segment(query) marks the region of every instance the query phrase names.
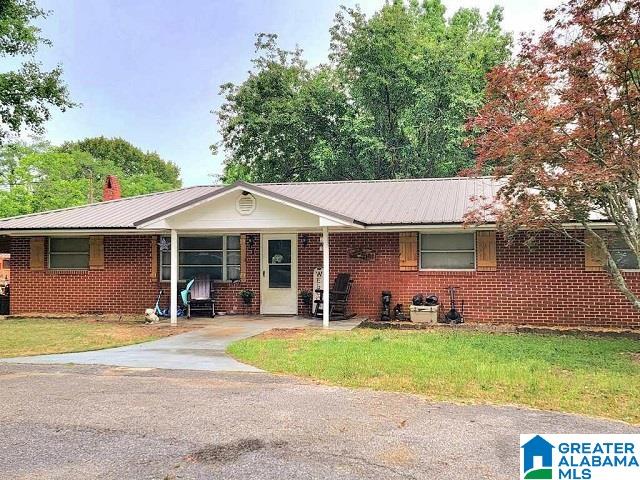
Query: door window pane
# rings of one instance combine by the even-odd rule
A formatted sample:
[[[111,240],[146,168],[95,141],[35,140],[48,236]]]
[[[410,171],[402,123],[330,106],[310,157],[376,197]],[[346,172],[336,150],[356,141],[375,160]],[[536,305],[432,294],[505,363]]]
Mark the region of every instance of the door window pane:
[[[276,265],[269,265],[269,288],[291,288],[291,265],[274,264]]]
[[[269,240],[268,242],[269,264],[287,264],[291,263],[291,240]]]

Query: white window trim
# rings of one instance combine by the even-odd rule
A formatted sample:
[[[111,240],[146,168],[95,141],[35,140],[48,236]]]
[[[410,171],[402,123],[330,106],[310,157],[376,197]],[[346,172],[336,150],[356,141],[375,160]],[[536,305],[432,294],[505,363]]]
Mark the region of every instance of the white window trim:
[[[418,245],[418,251],[419,271],[442,272],[475,272],[477,269],[477,243],[476,232],[434,232],[426,231],[424,232],[419,232]],[[469,269],[439,268],[422,268],[422,252],[429,253],[427,252],[446,253],[473,253],[474,268]],[[422,250],[422,235],[438,235],[440,234],[473,234],[473,249],[461,250],[440,250],[436,251],[426,250]]]
[[[47,266],[49,270],[59,270],[78,271],[82,271],[89,270],[90,258],[90,252],[91,250],[89,237],[48,237],[47,254]],[[88,249],[86,252],[82,251],[74,252],[57,252],[53,255],[87,255],[87,267],[51,267],[51,242],[52,238],[61,239],[86,239],[88,243]]]
[[[241,268],[243,258],[240,258],[240,263],[236,265],[234,264],[229,265],[227,262],[227,255],[229,251],[234,252],[238,252],[241,257],[242,248],[227,250],[227,236],[239,236],[241,241],[241,235],[236,233],[221,233],[217,234],[193,234],[179,235],[178,239],[185,237],[216,237],[221,236],[223,239],[222,251],[214,249],[202,250],[184,250],[178,249],[178,258],[181,252],[222,252],[223,263],[220,265],[216,265],[216,267],[222,267],[222,279],[213,281],[217,283],[229,283],[237,280],[228,280],[228,266],[237,266]],[[169,283],[171,278],[163,279],[163,274],[162,251],[159,250],[158,260],[159,264],[159,277],[161,283]],[[178,279],[178,282],[183,282],[188,281],[185,279]],[[178,267],[187,266],[191,266],[179,264]],[[165,234],[160,237],[167,237]]]

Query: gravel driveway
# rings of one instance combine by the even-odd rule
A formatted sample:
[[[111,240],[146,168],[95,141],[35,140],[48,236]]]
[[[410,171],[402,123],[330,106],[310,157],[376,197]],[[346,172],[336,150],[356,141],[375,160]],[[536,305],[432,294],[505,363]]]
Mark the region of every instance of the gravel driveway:
[[[353,479],[357,478],[492,479],[518,478],[519,433],[538,432],[640,433],[640,429],[619,423],[574,416],[507,407],[469,406],[427,402],[417,396],[330,387],[263,373],[220,373],[90,366],[20,365],[5,364],[0,366],[0,470],[2,478],[47,479],[171,479],[175,478],[230,479]]]

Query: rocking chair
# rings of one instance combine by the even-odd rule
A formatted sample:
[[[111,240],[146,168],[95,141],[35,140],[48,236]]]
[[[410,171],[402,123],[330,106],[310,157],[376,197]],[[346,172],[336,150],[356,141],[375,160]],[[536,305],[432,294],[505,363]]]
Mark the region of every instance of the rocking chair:
[[[355,316],[355,313],[349,314],[347,311],[348,299],[353,281],[348,273],[341,273],[336,277],[333,288],[329,292],[329,315],[331,320],[344,320]],[[324,291],[321,289],[316,289],[315,292],[320,294],[320,298],[314,301],[315,305],[314,316],[322,319],[324,307]]]

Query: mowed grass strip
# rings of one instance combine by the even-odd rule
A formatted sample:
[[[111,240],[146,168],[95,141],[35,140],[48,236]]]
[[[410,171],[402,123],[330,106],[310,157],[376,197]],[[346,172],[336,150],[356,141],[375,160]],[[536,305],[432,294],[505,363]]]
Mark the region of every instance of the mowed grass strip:
[[[640,342],[631,339],[433,330],[426,332],[384,331],[360,329],[349,332],[325,332],[314,330],[272,333],[240,341],[229,346],[228,352],[240,360],[271,372],[291,374],[343,386],[415,393],[437,400],[524,405],[542,409],[578,413],[617,419],[636,424],[640,423]]]
[[[92,320],[76,319],[6,319],[0,321],[0,357],[8,357],[94,350],[139,343],[163,337],[177,332],[167,327],[149,326],[131,322],[100,322]]]

